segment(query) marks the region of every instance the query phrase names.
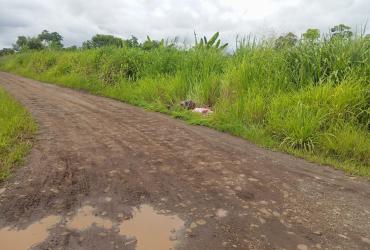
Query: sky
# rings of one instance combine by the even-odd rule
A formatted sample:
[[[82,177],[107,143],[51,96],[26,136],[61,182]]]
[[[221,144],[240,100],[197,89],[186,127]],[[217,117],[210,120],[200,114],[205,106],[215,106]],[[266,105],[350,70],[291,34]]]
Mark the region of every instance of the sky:
[[[205,35],[209,36],[219,30],[223,41],[234,42],[237,35],[242,36],[249,35],[269,37],[278,35],[291,31],[298,35],[310,28],[317,28],[326,33],[330,27],[342,23],[355,27],[364,26],[370,16],[370,0],[260,0],[254,1],[246,0],[97,0],[0,0],[0,47],[11,47],[18,35],[35,36],[45,29],[59,32],[63,37],[65,46],[77,45],[97,34],[109,34],[128,39],[132,34],[142,40],[148,35],[155,39],[179,37],[180,41],[190,43],[194,41],[193,34],[195,30],[198,35]]]

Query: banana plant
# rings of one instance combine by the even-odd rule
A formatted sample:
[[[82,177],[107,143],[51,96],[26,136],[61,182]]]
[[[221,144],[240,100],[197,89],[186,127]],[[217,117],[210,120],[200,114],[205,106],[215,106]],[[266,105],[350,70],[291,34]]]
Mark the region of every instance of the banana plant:
[[[206,36],[202,37],[198,43],[198,41],[196,33],[194,31],[195,41],[195,47],[200,48],[204,48],[202,47],[209,48],[214,48],[218,49],[223,50],[228,46],[228,43],[221,45],[221,41],[219,38],[219,32],[217,32],[208,40]]]

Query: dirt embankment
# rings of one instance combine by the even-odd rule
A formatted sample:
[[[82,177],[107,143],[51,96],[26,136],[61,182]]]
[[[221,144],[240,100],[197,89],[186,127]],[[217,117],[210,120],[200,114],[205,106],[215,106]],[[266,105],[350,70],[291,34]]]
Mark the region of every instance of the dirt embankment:
[[[24,166],[7,182],[0,185],[0,249],[7,249],[23,249],[32,246],[36,249],[148,249],[148,245],[162,250],[171,247],[182,249],[357,249],[370,249],[370,183],[360,178],[351,177],[327,167],[318,166],[293,157],[259,148],[241,139],[205,128],[190,126],[157,113],[148,112],[116,101],[46,84],[0,72],[0,84],[26,106],[39,123],[40,129],[34,146]],[[29,231],[40,232],[37,239]],[[21,234],[24,240],[22,244],[17,239]]]

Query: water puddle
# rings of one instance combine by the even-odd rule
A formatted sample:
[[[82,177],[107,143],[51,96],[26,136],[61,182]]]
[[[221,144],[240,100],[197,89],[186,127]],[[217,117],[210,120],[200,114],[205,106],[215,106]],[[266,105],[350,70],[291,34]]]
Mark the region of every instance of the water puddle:
[[[82,231],[85,230],[93,225],[106,229],[111,229],[113,225],[112,221],[94,215],[94,208],[90,206],[85,206],[81,208],[80,208],[77,213],[72,219],[68,221],[67,226],[68,228]]]
[[[83,231],[94,225],[95,226],[109,230],[113,228],[119,229],[119,234],[130,239],[132,243],[136,242],[136,250],[154,250],[173,249],[175,246],[180,235],[180,231],[184,226],[184,222],[177,215],[166,215],[157,213],[150,205],[143,205],[133,211],[133,217],[118,224],[113,225],[111,220],[100,217],[96,215],[95,210],[92,206],[85,206],[79,209],[76,215],[67,220],[66,226],[71,229]],[[0,249],[25,250],[29,249],[45,241],[49,235],[49,229],[61,221],[61,216],[49,216],[32,224],[25,229],[21,230],[14,228],[7,227],[0,229]]]
[[[58,216],[49,216],[41,220],[32,224],[25,229],[21,230],[14,228],[7,227],[0,229],[0,239],[1,249],[24,250],[30,249],[32,247],[41,243],[46,240],[49,234],[48,230],[55,225],[62,219]]]
[[[133,218],[125,221],[119,225],[120,233],[121,235],[125,235],[127,237],[135,237],[137,241],[136,250],[155,250],[172,249],[175,247],[177,238],[176,233],[184,226],[184,222],[177,216],[170,216],[156,213],[156,212],[151,206],[147,205],[143,205],[138,209],[133,210]]]

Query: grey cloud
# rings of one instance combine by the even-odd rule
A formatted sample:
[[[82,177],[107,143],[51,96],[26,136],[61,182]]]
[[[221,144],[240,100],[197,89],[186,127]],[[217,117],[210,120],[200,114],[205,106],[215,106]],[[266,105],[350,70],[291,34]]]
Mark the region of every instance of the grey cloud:
[[[18,35],[34,36],[44,29],[56,31],[62,34],[66,45],[79,44],[88,39],[96,33],[107,33],[123,37],[137,36],[144,40],[147,34],[157,39],[164,37],[169,38],[178,36],[192,40],[193,30],[202,35],[209,35],[216,31],[220,31],[223,38],[231,43],[237,34],[245,34],[268,35],[291,31],[299,33],[311,27],[317,27],[324,31],[339,23],[344,23],[354,26],[364,24],[370,13],[370,6],[367,0],[282,0],[278,1],[270,0],[249,1],[245,0],[189,0],[185,1],[169,0],[88,0],[35,0],[31,1],[23,0],[0,0],[0,47],[11,46]]]

